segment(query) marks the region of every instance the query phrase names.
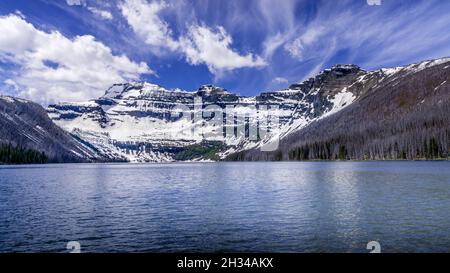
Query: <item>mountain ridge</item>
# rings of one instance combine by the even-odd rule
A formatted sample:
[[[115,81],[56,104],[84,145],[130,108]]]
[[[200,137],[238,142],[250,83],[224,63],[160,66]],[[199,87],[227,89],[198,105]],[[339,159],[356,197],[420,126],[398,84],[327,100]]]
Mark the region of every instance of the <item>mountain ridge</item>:
[[[373,76],[379,74],[385,75],[385,79],[380,80],[346,108],[332,115],[326,116],[309,124],[300,130],[292,132],[281,140],[279,148],[275,151],[270,153],[262,153],[254,149],[237,153],[229,156],[226,160],[350,160],[429,159],[449,159],[450,154],[450,58],[437,59],[394,69],[382,69],[368,73]]]
[[[196,126],[193,122],[181,125],[169,117],[169,110],[177,105],[184,105],[194,109],[194,97],[202,97],[203,105],[216,104],[223,108],[233,104],[239,107],[247,107],[251,105],[274,105],[278,107],[276,114],[279,118],[280,126],[272,137],[282,139],[294,132],[300,130],[311,123],[337,113],[371,90],[398,78],[417,73],[449,62],[450,58],[441,58],[408,65],[403,67],[385,68],[373,71],[367,71],[354,64],[338,64],[300,83],[291,84],[288,88],[276,91],[263,92],[255,96],[240,96],[215,85],[203,85],[197,91],[168,90],[160,86],[148,83],[118,84],[107,90],[103,96],[93,102],[90,111],[83,108],[77,109],[77,104],[72,104],[70,109],[56,105],[48,107],[49,114],[57,124],[69,131],[75,131],[81,139],[86,134],[102,133],[120,144],[108,147],[100,146],[107,151],[113,146],[120,147],[115,153],[121,153],[124,147],[133,148],[122,155],[133,161],[174,161],[176,153],[205,140],[202,136],[186,136],[177,131],[177,127]],[[233,136],[229,138],[226,134],[224,141],[227,147],[217,153],[221,159],[227,159],[232,154],[247,150],[260,148],[264,142],[269,142],[271,137],[258,141],[251,141]],[[71,110],[72,112],[60,114],[59,110]],[[144,153],[139,153],[144,145]],[[146,158],[138,155],[147,154]],[[81,124],[83,128],[76,128]],[[214,141],[218,139],[208,139]]]
[[[367,112],[385,113],[385,108],[393,112],[419,113],[420,101],[430,99],[425,112],[436,114],[450,104],[446,99],[441,103],[444,108],[439,110],[428,109],[439,105],[438,93],[442,98],[447,98],[448,91],[450,59],[446,57],[398,67],[367,71],[354,64],[337,64],[304,81],[292,84],[282,90],[262,92],[255,96],[241,96],[218,86],[207,84],[194,91],[186,91],[179,89],[168,90],[156,84],[141,82],[114,84],[99,98],[79,103],[61,103],[49,105],[46,112],[50,121],[64,130],[65,140],[70,144],[69,154],[79,154],[67,161],[93,162],[101,161],[159,162],[182,160],[303,160],[326,159],[383,159],[389,156],[356,156],[348,144],[343,144],[334,138],[325,139],[327,132],[338,126],[342,126],[337,119],[347,114],[346,123],[358,122],[357,127],[364,127],[365,122],[377,123],[375,114],[365,121],[360,119]],[[205,108],[216,105],[223,109],[233,107],[234,111],[250,115],[246,121],[235,121],[233,125],[228,123],[229,116],[223,115],[223,129],[210,124],[211,119],[205,118]],[[260,128],[262,122],[251,118],[258,114],[278,116],[280,122],[265,135],[258,134],[257,139],[249,139],[251,125]],[[444,112],[439,120],[441,129],[432,127],[441,133],[432,143],[426,138],[427,146],[439,146],[439,156],[448,155],[448,131],[447,116]],[[178,107],[185,107],[194,120],[173,117],[173,110]],[[279,141],[279,147],[273,151],[261,152],[261,148],[273,141]],[[398,151],[396,157],[415,159],[414,152]],[[195,121],[195,111],[200,110],[203,120]],[[429,125],[420,126],[414,123],[413,127],[431,130]],[[324,145],[318,153],[311,145]],[[380,94],[392,99],[381,103]],[[9,98],[16,104],[24,103],[24,100]],[[42,112],[35,107],[31,110],[42,116]],[[383,124],[390,128],[396,125],[392,122]],[[213,132],[220,134],[213,137],[208,136]],[[424,156],[426,152],[422,151],[416,155]],[[425,122],[436,122],[434,117]],[[307,138],[322,143],[308,142]],[[368,100],[378,104],[363,103]],[[239,128],[244,129],[243,133],[239,134]],[[315,151],[305,156],[306,151]],[[36,146],[24,145],[30,149]],[[3,103],[9,99],[2,97]],[[394,95],[401,92],[400,98]],[[41,119],[46,125],[49,121]],[[384,130],[380,124],[377,129]],[[198,109],[198,100],[202,105]],[[413,118],[405,114],[404,118]],[[40,152],[44,147],[37,147]]]

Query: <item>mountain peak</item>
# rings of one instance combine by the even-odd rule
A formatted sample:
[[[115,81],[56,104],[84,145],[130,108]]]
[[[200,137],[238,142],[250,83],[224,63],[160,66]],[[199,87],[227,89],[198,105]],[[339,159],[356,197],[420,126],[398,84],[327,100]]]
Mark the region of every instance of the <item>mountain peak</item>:
[[[146,82],[131,82],[129,83],[124,83],[114,84],[107,90],[106,91],[103,97],[106,98],[116,98],[125,94],[128,94],[137,92],[141,94],[149,93],[157,91],[169,91],[164,88],[156,84],[154,84]]]
[[[350,64],[337,64],[329,68],[325,69],[318,74],[304,81],[293,84],[288,87],[289,90],[299,90],[310,89],[316,83],[322,83],[327,80],[339,78],[344,77],[350,75],[355,75],[361,72],[365,72],[358,65]]]
[[[206,84],[208,85],[204,85],[200,86],[196,93],[199,95],[220,95],[229,94],[229,92],[225,89],[221,87],[216,86],[212,84]]]
[[[351,74],[355,74],[361,71],[363,71],[358,65],[352,64],[336,64],[329,69],[325,69],[321,74],[327,73],[331,73],[330,72],[338,76],[346,75]]]
[[[358,69],[359,71],[360,67],[357,65],[353,64],[337,64],[333,66],[332,69]]]

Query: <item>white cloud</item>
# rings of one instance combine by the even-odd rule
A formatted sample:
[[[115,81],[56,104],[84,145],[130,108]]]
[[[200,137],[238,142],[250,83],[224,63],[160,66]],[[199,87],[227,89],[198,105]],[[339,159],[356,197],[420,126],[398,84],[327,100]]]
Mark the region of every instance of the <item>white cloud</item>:
[[[149,3],[144,0],[125,0],[119,7],[123,16],[124,16],[128,23],[136,34],[145,41],[146,44],[162,48],[167,48],[171,50],[176,50],[178,47],[178,43],[172,39],[172,32],[168,24],[159,17],[159,13],[169,6],[164,2],[153,2]]]
[[[15,10],[15,12],[14,13],[18,16],[24,19],[26,19],[26,16],[19,10]]]
[[[66,0],[66,3],[71,6],[78,5],[83,5],[84,1],[82,0]]]
[[[119,7],[123,15],[135,33],[144,40],[145,43],[153,47],[162,48],[174,53],[183,54],[188,62],[193,65],[205,64],[211,73],[218,75],[226,71],[247,67],[261,67],[267,64],[261,57],[250,53],[242,55],[235,50],[231,48],[232,41],[231,37],[222,26],[212,29],[202,25],[194,24],[187,28],[187,33],[183,34],[177,39],[173,37],[173,33],[168,23],[161,18],[160,13],[165,9],[169,8],[169,5],[162,1],[147,2],[146,0],[125,0]]]
[[[223,27],[217,27],[216,31],[213,30],[205,26],[191,26],[188,35],[181,40],[182,49],[186,55],[188,62],[194,65],[202,64],[206,64],[212,73],[218,73],[244,67],[261,67],[266,65],[266,62],[260,57],[249,53],[246,55],[241,55],[230,47],[232,43],[232,38],[227,33]]]
[[[66,100],[71,101],[80,101],[100,96],[111,84],[131,80],[138,80],[141,74],[153,72],[144,62],[138,63],[134,62],[124,55],[118,56],[113,54],[110,48],[95,40],[93,36],[87,35],[68,38],[56,31],[48,33],[37,29],[31,24],[16,15],[0,16],[0,60],[14,63],[18,70],[13,71],[10,83],[15,82],[21,90],[18,95],[44,104]]]
[[[81,6],[88,9],[91,13],[95,15],[100,17],[100,18],[108,20],[112,20],[113,18],[113,16],[111,12],[106,10],[100,9],[96,7],[88,5],[86,1],[87,0],[66,0],[67,5],[72,6]]]
[[[113,18],[113,16],[111,12],[104,10],[99,9],[91,6],[88,6],[87,9],[94,14],[101,17],[102,18],[108,20],[112,20]]]

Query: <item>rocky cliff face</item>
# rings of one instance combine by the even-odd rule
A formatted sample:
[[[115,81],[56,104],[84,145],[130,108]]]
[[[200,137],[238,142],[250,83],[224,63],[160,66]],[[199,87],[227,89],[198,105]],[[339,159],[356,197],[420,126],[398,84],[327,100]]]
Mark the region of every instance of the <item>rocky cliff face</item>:
[[[318,75],[303,82],[290,85],[287,89],[273,92],[266,92],[254,97],[239,96],[222,88],[211,85],[206,85],[193,92],[178,90],[167,90],[159,86],[147,83],[137,83],[117,84],[108,89],[102,97],[85,103],[66,103],[48,106],[47,112],[55,123],[94,148],[105,158],[126,158],[131,161],[170,161],[181,158],[186,159],[186,154],[194,154],[198,157],[189,159],[208,159],[198,153],[198,147],[203,145],[205,154],[215,154],[218,158],[260,160],[280,157],[280,148],[282,159],[289,159],[290,143],[294,143],[299,137],[299,133],[349,111],[356,108],[364,113],[370,109],[377,111],[394,107],[393,101],[386,99],[375,105],[361,103],[365,101],[372,101],[371,97],[392,97],[397,85],[412,91],[418,87],[418,80],[426,82],[433,81],[427,87],[421,86],[424,100],[427,96],[435,97],[434,89],[436,84],[447,85],[444,81],[439,82],[448,72],[449,59],[440,59],[403,67],[367,72],[355,65],[338,65],[323,71]],[[236,113],[246,113],[248,117],[241,120],[223,114],[220,119],[224,126],[208,122],[217,114],[210,116],[201,113],[213,105],[225,109],[233,106]],[[252,139],[248,138],[251,126],[261,126],[261,120],[251,118],[258,115],[267,116],[276,116],[280,123],[271,127],[268,134]],[[260,152],[261,146],[275,139],[281,139],[281,146],[277,151],[268,153]],[[309,135],[310,140],[326,134],[335,124],[328,124],[329,128],[323,126],[316,132],[317,136]],[[173,113],[176,108],[188,109],[183,119]],[[358,122],[355,127],[362,126],[368,121],[352,118],[345,120],[350,123]],[[427,72],[440,70],[442,75],[437,78]],[[244,128],[244,134],[238,134],[238,128]],[[408,109],[402,108],[406,111],[413,111],[415,106]],[[416,96],[406,92],[402,96]],[[210,132],[216,132],[215,138],[210,136]],[[200,112],[200,119],[194,119]],[[216,145],[217,141],[223,144]]]
[[[187,114],[194,116],[197,101],[201,100],[200,110],[215,104],[222,109],[229,107],[234,107],[235,111],[248,111],[250,115],[255,115],[260,105],[270,105],[280,117],[282,123],[288,122],[291,118],[297,103],[304,96],[297,91],[264,93],[256,97],[244,97],[233,94],[221,88],[211,85],[202,86],[196,92],[190,92],[178,90],[167,90],[159,86],[147,83],[115,84],[101,98],[84,103],[50,105],[47,110],[53,121],[67,131],[88,142],[104,153],[105,156],[115,157],[119,155],[126,157],[132,161],[172,161],[178,152],[184,151],[186,147],[205,141],[223,141],[229,148],[246,141],[243,137],[235,136],[220,133],[221,137],[206,137],[205,134],[213,130],[212,126],[205,124],[201,125],[201,130],[193,130],[200,123],[186,119],[186,112],[184,118],[177,118],[173,111],[177,107],[183,106],[190,110]],[[226,115],[222,123],[227,124]],[[193,131],[197,133],[185,133]]]
[[[95,149],[88,144],[79,141],[67,132],[56,126],[48,116],[45,109],[41,106],[32,102],[20,99],[4,96],[0,96],[0,143],[31,150],[45,153],[49,162],[83,162],[107,160],[99,155]]]

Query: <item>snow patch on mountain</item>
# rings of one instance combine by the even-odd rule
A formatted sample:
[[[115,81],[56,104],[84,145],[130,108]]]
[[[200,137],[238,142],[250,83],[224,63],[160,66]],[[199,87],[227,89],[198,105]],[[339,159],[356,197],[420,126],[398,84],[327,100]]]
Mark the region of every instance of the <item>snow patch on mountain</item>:
[[[352,93],[347,91],[347,87],[345,87],[341,92],[337,94],[332,98],[330,98],[330,101],[333,105],[333,107],[326,113],[321,117],[326,117],[338,112],[339,111],[348,106],[356,99],[356,96]]]
[[[257,96],[251,97],[240,96],[214,85],[203,85],[197,91],[169,90],[155,84],[147,83],[132,83],[116,84],[109,88],[102,97],[83,103],[64,103],[48,106],[48,114],[56,124],[75,135],[89,147],[110,158],[135,162],[151,162],[174,161],[176,154],[204,141],[220,141],[226,145],[226,149],[216,152],[222,158],[240,151],[257,148],[282,138],[307,126],[315,121],[333,115],[352,104],[365,92],[387,82],[397,82],[407,73],[413,73],[434,66],[449,63],[450,57],[437,60],[428,61],[403,67],[390,68],[367,72],[355,65],[337,65],[323,71],[316,76],[278,91],[264,92]],[[213,122],[211,113],[204,111],[213,104],[224,110],[230,107],[237,116],[245,116],[249,126],[259,126],[262,119],[275,115],[279,120],[279,124],[257,140],[250,139],[245,135],[230,136],[224,133],[229,126],[237,126],[224,115],[223,128]],[[191,118],[198,114],[198,106],[195,98],[202,98],[200,118],[193,122]],[[178,108],[186,110],[183,118],[173,111]],[[192,158],[198,160],[203,158]]]

